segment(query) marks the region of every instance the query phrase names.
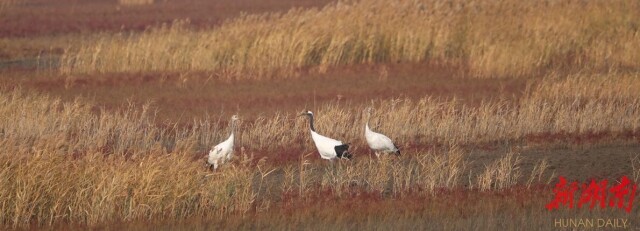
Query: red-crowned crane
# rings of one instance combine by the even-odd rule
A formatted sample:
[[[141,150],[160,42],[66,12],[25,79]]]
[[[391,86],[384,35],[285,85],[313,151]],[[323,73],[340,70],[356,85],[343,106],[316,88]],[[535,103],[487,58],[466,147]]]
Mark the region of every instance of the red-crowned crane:
[[[370,129],[369,125],[369,121],[371,116],[372,109],[370,106],[369,108],[365,109],[366,120],[365,129],[365,138],[369,147],[373,150],[377,157],[379,157],[381,153],[395,153],[396,155],[400,155],[400,151],[393,143],[391,139],[383,134],[374,132]]]
[[[218,166],[223,164],[231,159],[233,155],[234,141],[234,134],[236,123],[240,118],[236,115],[231,116],[231,133],[229,137],[224,141],[218,144],[211,149],[209,153],[207,162],[209,166],[216,170]]]
[[[351,159],[352,155],[348,152],[349,144],[343,144],[343,142],[327,137],[321,135],[316,132],[314,126],[314,115],[311,111],[302,112],[299,116],[307,116],[309,119],[309,124],[311,136],[322,159],[330,160],[331,161],[335,159]]]

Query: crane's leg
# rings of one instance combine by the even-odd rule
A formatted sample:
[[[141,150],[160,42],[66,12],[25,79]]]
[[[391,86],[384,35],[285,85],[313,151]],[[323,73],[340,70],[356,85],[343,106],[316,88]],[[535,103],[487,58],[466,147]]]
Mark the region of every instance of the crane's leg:
[[[336,172],[336,169],[334,159],[330,159],[330,170],[335,176]]]

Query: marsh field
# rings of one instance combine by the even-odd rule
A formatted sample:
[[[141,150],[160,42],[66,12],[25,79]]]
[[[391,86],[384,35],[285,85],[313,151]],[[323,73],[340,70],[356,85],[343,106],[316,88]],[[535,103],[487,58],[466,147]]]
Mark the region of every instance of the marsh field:
[[[631,0],[591,1],[448,0],[365,0],[343,1],[314,0],[2,0],[0,8],[0,229],[26,230],[498,230],[564,230],[553,223],[559,219],[627,219],[626,229],[640,229],[640,210],[634,206],[629,214],[620,208],[563,208],[549,212],[545,207],[554,197],[553,189],[560,175],[579,182],[607,180],[613,183],[625,176],[638,183],[640,176],[640,2]],[[303,109],[315,112],[317,133],[349,143],[353,159],[329,162],[320,158],[309,132],[307,119],[298,116]],[[233,159],[213,172],[205,164],[209,150],[230,135],[229,117],[239,115]],[[374,108],[369,122],[372,129],[390,137],[403,154],[375,156],[364,140],[365,108]]]

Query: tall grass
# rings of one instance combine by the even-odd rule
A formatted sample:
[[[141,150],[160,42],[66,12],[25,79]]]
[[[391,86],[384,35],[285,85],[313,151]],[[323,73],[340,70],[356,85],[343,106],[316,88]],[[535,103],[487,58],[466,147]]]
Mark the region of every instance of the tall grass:
[[[441,153],[420,153],[420,155],[411,155],[399,159],[389,158],[376,159],[372,158],[344,163],[339,163],[325,171],[318,180],[320,189],[326,188],[331,189],[334,196],[340,197],[351,192],[355,188],[384,195],[399,195],[415,191],[434,193],[441,189],[452,189],[460,186],[461,180],[466,168],[463,151],[455,147]]]
[[[620,74],[612,73],[607,74],[574,74],[566,76],[554,74],[548,76],[543,81],[539,82],[535,89],[531,89],[530,92],[534,97],[554,101],[579,100],[583,101],[588,100],[603,100],[620,101],[631,100],[640,96],[640,94],[637,89],[640,89],[640,75],[636,73],[632,74],[624,73]]]
[[[146,5],[153,4],[154,2],[154,0],[118,0],[118,4],[120,5],[129,6],[142,5]]]
[[[115,220],[129,220],[151,218],[178,218],[197,215],[211,215],[230,212],[241,212],[249,210],[256,193],[251,190],[254,172],[248,167],[249,161],[242,161],[238,166],[222,173],[212,174],[203,167],[204,162],[194,162],[194,147],[199,139],[187,130],[161,129],[150,123],[147,111],[126,110],[122,113],[93,113],[91,105],[77,101],[65,103],[42,96],[14,91],[0,94],[0,113],[3,119],[1,124],[0,163],[3,167],[0,173],[0,223],[16,227],[32,224],[50,224],[61,221],[91,224]],[[208,135],[211,131],[198,130],[199,135]]]
[[[363,63],[398,62],[438,62],[455,63],[468,66],[475,77],[502,77],[525,76],[552,69],[577,69],[612,70],[626,68],[638,69],[640,42],[638,10],[640,6],[636,1],[620,0],[606,2],[594,1],[583,2],[575,1],[527,2],[513,0],[489,1],[445,1],[437,0],[403,1],[361,0],[357,1],[341,1],[319,9],[295,9],[283,14],[244,15],[213,29],[190,30],[185,21],[150,29],[144,33],[105,35],[103,39],[85,41],[80,39],[77,46],[70,47],[64,56],[60,71],[64,73],[88,73],[154,71],[211,71],[240,78],[285,77],[300,69],[310,69],[322,71],[335,66]]]
[[[2,225],[23,226],[31,224],[48,225],[59,222],[94,224],[110,221],[125,221],[156,218],[177,219],[194,216],[213,216],[230,212],[243,212],[249,210],[255,194],[251,189],[253,172],[248,168],[239,167],[215,175],[211,174],[201,164],[192,161],[191,153],[174,153],[170,155],[159,153],[148,154],[131,160],[121,156],[107,156],[103,153],[91,153],[76,157],[60,154],[36,145],[31,150],[23,145],[10,148],[3,144],[0,159],[3,168],[0,172],[1,180],[0,199],[2,203],[0,219]]]
[[[17,5],[22,4],[27,1],[25,0],[2,0],[4,1],[0,1],[0,13],[5,10],[9,9],[11,7]]]
[[[299,196],[315,195],[324,189],[331,189],[337,197],[344,193],[362,190],[383,193],[390,189],[395,195],[416,187],[432,194],[436,188],[456,187],[464,165],[461,150],[453,149],[443,157],[435,154],[412,155],[398,162],[379,165],[373,161],[350,162],[327,168],[312,167],[302,156],[300,167],[293,170],[299,179],[278,181],[276,169],[267,165],[264,160],[253,162],[250,157],[251,153],[240,152],[234,164],[224,166],[221,171],[211,173],[204,165],[204,153],[199,153],[196,146],[200,137],[193,135],[194,130],[201,135],[210,131],[193,128],[180,129],[170,128],[158,128],[149,122],[147,111],[136,112],[132,108],[122,114],[105,112],[93,113],[91,107],[81,102],[64,103],[41,96],[26,94],[18,90],[10,93],[0,93],[0,114],[4,119],[0,127],[0,167],[0,225],[16,227],[31,225],[49,225],[60,222],[78,223],[93,225],[110,221],[125,221],[145,219],[177,219],[196,216],[214,217],[229,213],[244,213],[262,205],[268,205],[279,198],[271,196],[291,192],[299,192]],[[413,167],[405,172],[403,162],[407,162]]]
[[[637,74],[606,74],[581,76],[549,77],[531,86],[519,100],[502,100],[488,101],[476,106],[470,106],[455,100],[442,100],[427,98],[417,100],[403,99],[378,101],[373,105],[376,109],[371,119],[372,128],[391,137],[401,146],[406,146],[442,144],[442,145],[484,143],[505,140],[517,141],[528,137],[549,134],[563,134],[569,136],[578,136],[602,133],[609,133],[614,136],[624,133],[637,134],[640,128],[640,93],[636,90],[640,79]],[[267,119],[260,119],[247,126],[240,138],[246,143],[252,143],[252,147],[294,147],[298,143],[306,144],[308,131],[306,121],[286,115]],[[322,106],[315,110],[317,131],[328,136],[365,146],[362,136],[365,122],[361,112],[362,108],[346,104],[335,103]],[[292,146],[291,140],[297,140]]]
[[[362,191],[390,198],[418,193],[426,196],[462,187],[484,190],[502,190],[517,184],[531,185],[546,180],[547,163],[542,161],[529,174],[520,168],[521,158],[516,151],[486,165],[484,172],[467,173],[466,151],[459,144],[516,139],[539,133],[637,132],[640,125],[639,93],[625,87],[638,83],[637,75],[589,76],[593,81],[581,81],[579,76],[548,78],[542,83],[531,88],[524,98],[516,102],[489,102],[472,107],[453,101],[440,101],[427,98],[419,101],[395,100],[378,102],[370,125],[394,139],[403,148],[438,142],[444,144],[444,149],[404,149],[402,158],[367,159],[362,137],[364,121],[361,114],[363,107],[354,109],[342,104],[324,105],[316,111],[318,133],[352,142],[356,158],[352,161],[319,164],[310,160],[309,155],[316,155],[308,137],[308,126],[304,120],[285,115],[241,123],[238,135],[238,159],[215,173],[207,171],[204,162],[207,150],[227,135],[226,121],[196,120],[189,126],[156,123],[153,112],[148,107],[109,111],[99,109],[81,100],[67,102],[17,90],[0,93],[0,224],[15,227],[33,224],[44,225],[60,222],[95,224],[111,221],[208,216],[265,209],[292,194],[302,199],[327,195],[341,199]],[[293,154],[298,162],[275,165],[271,163]],[[628,84],[620,85],[615,79],[623,79]],[[583,87],[594,88],[591,92]]]
[[[521,174],[519,166],[522,160],[519,155],[512,152],[508,152],[504,157],[490,164],[485,166],[484,172],[477,176],[477,182],[476,184],[479,190],[483,191],[487,191],[491,189],[502,189],[510,187],[516,185],[519,181]],[[537,173],[539,171],[533,171]]]
[[[479,105],[469,106],[455,100],[442,100],[427,98],[416,100],[404,99],[379,101],[374,103],[375,110],[371,119],[372,128],[390,136],[401,146],[411,146],[427,144],[457,145],[521,139],[529,136],[543,134],[589,135],[595,133],[610,133],[614,135],[628,132],[637,133],[640,126],[640,93],[634,90],[640,81],[640,76],[625,74],[550,77],[531,87],[524,96],[515,101],[501,100],[485,102]],[[195,120],[187,127],[168,124],[157,127],[153,110],[147,107],[111,112],[96,109],[93,105],[81,102],[72,103],[18,92],[4,93],[1,103],[0,114],[4,119],[0,124],[3,134],[26,144],[33,144],[41,138],[57,136],[66,140],[65,150],[69,153],[99,150],[117,154],[129,154],[131,150],[152,149],[170,152],[176,149],[203,152],[227,136],[226,118]],[[293,115],[298,112],[285,112],[272,117],[259,117],[253,121],[246,121],[239,126],[241,131],[237,136],[237,144],[251,150],[292,150],[309,151],[308,122]],[[362,113],[364,107],[342,103],[333,103],[310,109],[316,113],[316,129],[322,134],[365,147],[362,137],[365,122]]]

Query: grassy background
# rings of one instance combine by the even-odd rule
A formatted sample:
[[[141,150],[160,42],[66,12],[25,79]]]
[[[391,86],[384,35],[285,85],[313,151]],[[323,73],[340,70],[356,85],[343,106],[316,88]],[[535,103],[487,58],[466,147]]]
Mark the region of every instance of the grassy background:
[[[321,9],[296,9],[283,13],[271,13],[260,15],[247,15],[231,20],[212,30],[196,31],[188,29],[189,21],[179,21],[139,33],[125,33],[93,40],[79,39],[80,44],[69,48],[63,57],[60,72],[70,73],[142,72],[147,71],[213,71],[229,78],[283,78],[291,76],[300,68],[311,68],[322,72],[331,67],[365,63],[426,62],[458,63],[468,66],[473,77],[521,77],[551,70],[606,70],[624,68],[636,69],[639,58],[636,51],[640,42],[638,31],[640,20],[635,13],[640,8],[634,1],[594,2],[581,2],[525,3],[518,1],[399,1],[390,4],[386,1],[366,0],[331,4]]]
[[[400,225],[407,229],[551,229],[554,217],[635,217],[616,210],[566,210],[548,213],[543,206],[550,198],[550,185],[559,174],[574,179],[617,179],[621,174],[640,179],[640,159],[636,158],[640,136],[640,77],[638,73],[638,4],[634,1],[585,2],[455,1],[392,1],[370,0],[337,2],[273,0],[267,1],[157,1],[141,4],[126,1],[24,0],[2,5],[0,32],[0,171],[0,225],[5,228],[145,229],[149,227],[194,229],[309,228],[366,229]],[[310,141],[306,121],[293,115],[306,108],[316,112],[318,132],[351,143],[355,160],[330,164],[320,160]],[[209,148],[228,136],[228,116],[238,113],[242,117],[237,136],[236,160],[212,173],[203,166]],[[363,108],[375,106],[371,127],[389,136],[402,148],[402,157],[374,159],[363,141]]]

